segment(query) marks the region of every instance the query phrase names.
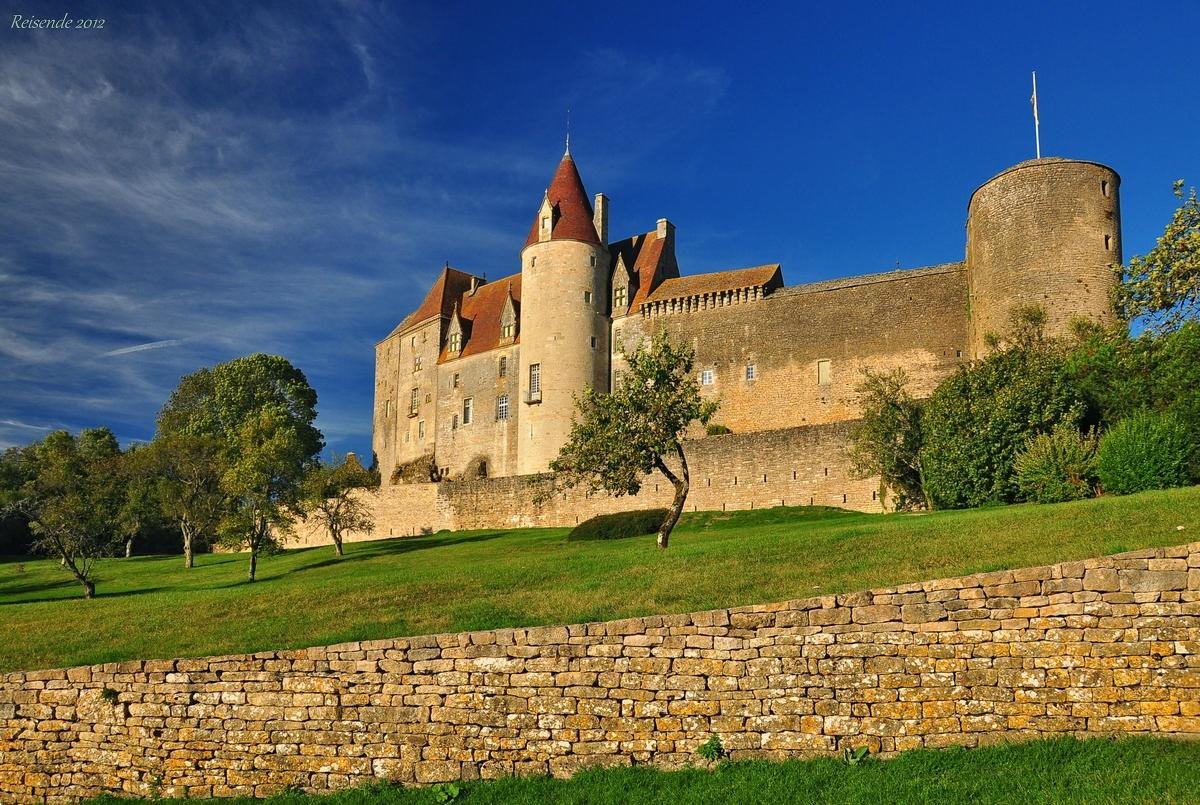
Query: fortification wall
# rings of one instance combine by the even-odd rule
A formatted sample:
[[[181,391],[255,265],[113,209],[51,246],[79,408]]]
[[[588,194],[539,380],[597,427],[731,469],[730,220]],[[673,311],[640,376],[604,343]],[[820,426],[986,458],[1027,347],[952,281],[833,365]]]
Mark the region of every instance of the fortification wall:
[[[852,423],[840,423],[700,438],[685,442],[691,478],[686,510],[719,511],[791,505],[826,505],[873,512],[881,511],[877,479],[852,479],[845,448]],[[534,475],[384,486],[372,496],[376,526],[373,532],[350,534],[347,541],[418,535],[443,530],[546,526],[571,526],[598,514],[669,506],[673,496],[673,485],[657,471],[648,476],[639,495],[618,498],[580,488],[554,491],[552,475]],[[310,524],[302,524],[289,547],[330,544],[326,531]]]
[[[1200,543],[1089,560],[735,609],[597,623],[381,640],[285,652],[193,659],[136,661],[70,669],[13,673],[0,680],[0,799],[30,803],[122,792],[194,796],[267,795],[291,786],[327,791],[381,778],[415,784],[520,774],[568,775],[585,766],[647,764],[674,768],[694,761],[697,747],[716,734],[734,758],[804,756],[866,746],[878,753],[1054,735],[1200,734]]]
[[[910,389],[918,396],[928,396],[940,381],[967,359],[967,283],[962,263],[939,266],[785,288],[750,303],[644,318],[637,314],[614,321],[614,343],[623,343],[627,351],[661,328],[695,349],[697,374],[708,368],[714,372],[714,384],[702,386],[702,396],[722,402],[714,420],[738,433],[844,421],[861,416],[856,389],[863,379],[863,370],[905,369],[911,380]],[[613,361],[614,371],[624,368],[619,355]],[[747,378],[747,365],[754,365],[754,378]],[[819,368],[820,361],[827,361],[824,375]]]

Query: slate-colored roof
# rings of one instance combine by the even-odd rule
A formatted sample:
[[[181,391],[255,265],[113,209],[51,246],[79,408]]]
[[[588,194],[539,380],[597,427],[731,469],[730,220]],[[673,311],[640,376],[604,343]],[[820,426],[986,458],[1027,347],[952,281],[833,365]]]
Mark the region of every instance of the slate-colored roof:
[[[464,323],[464,344],[459,357],[465,357],[494,349],[500,345],[501,317],[510,288],[519,321],[521,289],[521,274],[517,273],[480,286],[473,295],[464,293],[460,296],[459,314]],[[450,360],[446,344],[439,355],[439,363]],[[520,343],[519,329],[514,343]]]
[[[622,259],[631,279],[630,310],[635,311],[662,281],[679,276],[674,254],[665,248],[665,239],[657,237],[657,229],[609,244],[611,263],[615,271],[618,257]]]
[[[555,207],[555,218],[552,227],[550,240],[570,239],[600,245],[600,241],[595,228],[593,208],[572,157],[567,152],[560,162],[547,192],[550,203]],[[525,246],[539,242],[539,221],[536,213]]]
[[[774,263],[755,267],[672,278],[661,283],[644,301],[650,303],[667,300],[748,288],[763,287],[769,290],[782,286],[782,275],[779,263]]]
[[[446,265],[419,307],[400,322],[388,336],[395,335],[436,316],[450,316],[454,303],[470,286],[472,275]]]

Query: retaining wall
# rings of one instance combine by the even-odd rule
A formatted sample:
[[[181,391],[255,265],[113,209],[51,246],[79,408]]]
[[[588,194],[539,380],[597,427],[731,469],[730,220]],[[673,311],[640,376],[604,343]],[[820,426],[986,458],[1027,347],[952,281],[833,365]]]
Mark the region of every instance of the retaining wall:
[[[294,785],[314,790],[335,789],[378,777],[418,784],[518,774],[567,775],[584,766],[646,764],[672,767],[694,762],[696,748],[715,733],[736,757],[822,754],[865,745],[877,753],[1061,734],[1153,733],[1192,736],[1200,732],[1200,543],[1097,559],[742,608],[578,625],[428,636],[240,656],[141,661],[7,675],[0,683],[0,800],[36,802],[116,792],[202,796],[263,795]]]

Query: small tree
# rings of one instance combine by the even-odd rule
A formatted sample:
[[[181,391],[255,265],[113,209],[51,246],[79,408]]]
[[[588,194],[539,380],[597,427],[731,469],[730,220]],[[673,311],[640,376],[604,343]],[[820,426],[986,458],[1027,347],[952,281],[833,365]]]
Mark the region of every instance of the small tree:
[[[222,476],[221,485],[230,504],[220,524],[221,541],[229,547],[246,550],[250,553],[249,582],[255,581],[259,555],[280,549],[279,536],[289,531],[297,513],[302,512],[299,497],[300,486],[309,460],[303,439],[284,412],[273,407],[266,407],[244,424],[239,432],[236,456]]]
[[[1114,301],[1121,318],[1127,322],[1142,316],[1148,317],[1153,328],[1163,332],[1173,330],[1200,311],[1200,203],[1194,186],[1184,200],[1183,179],[1174,182],[1173,192],[1182,202],[1153,249],[1144,256],[1134,256],[1127,266],[1117,266],[1119,283],[1114,293]]]
[[[131,558],[133,551],[133,543],[138,536],[145,534],[148,529],[162,523],[162,512],[158,497],[157,471],[152,450],[147,446],[131,445],[120,458],[119,464],[123,493],[116,524],[117,530],[124,541],[124,557]]]
[[[182,433],[159,434],[151,444],[157,476],[158,491],[156,496],[164,515],[179,527],[183,543],[185,567],[193,567],[195,550],[216,537],[218,525],[225,510],[225,496],[221,488],[223,468],[219,443],[214,437]]]
[[[925,508],[927,504],[921,456],[922,439],[921,420],[922,407],[907,390],[908,377],[901,368],[885,373],[866,371],[864,381],[857,388],[863,418],[851,428],[848,452],[853,476],[860,478],[879,477],[881,503],[889,490],[895,494],[895,506],[898,511]]]
[[[77,439],[65,431],[52,432],[30,452],[31,469],[12,507],[26,518],[34,537],[33,549],[57,558],[82,586],[85,599],[95,596],[94,568],[96,561],[114,553],[121,540],[115,527],[123,498],[123,490],[118,466],[120,451],[115,439],[107,428],[83,431]]]
[[[302,489],[303,505],[310,518],[322,524],[329,532],[338,556],[343,556],[343,537],[346,532],[355,530],[370,531],[375,527],[369,504],[362,498],[361,491],[378,487],[379,478],[363,467],[353,455],[349,455],[340,462],[335,456],[330,464],[319,464],[313,467],[306,476]]]
[[[706,426],[718,407],[717,402],[701,400],[698,381],[693,377],[694,355],[689,346],[673,344],[662,330],[647,344],[643,344],[633,355],[626,355],[628,365],[622,384],[608,395],[588,388],[576,401],[577,408],[568,440],[551,466],[566,487],[584,483],[590,490],[603,490],[616,496],[637,494],[646,476],[657,468],[672,484],[676,494],[657,535],[657,547],[667,549],[669,537],[682,512],[690,484],[688,466],[682,444],[683,434],[693,421]],[[664,459],[670,455],[679,465],[676,473]]]

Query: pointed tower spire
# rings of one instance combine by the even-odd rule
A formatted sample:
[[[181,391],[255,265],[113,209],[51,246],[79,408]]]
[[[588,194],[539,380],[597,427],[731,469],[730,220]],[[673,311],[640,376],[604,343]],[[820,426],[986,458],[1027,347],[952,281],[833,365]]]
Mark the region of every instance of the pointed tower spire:
[[[577,240],[598,245],[600,241],[594,222],[594,210],[585,190],[572,156],[566,152],[562,158],[535,217],[525,245],[528,246],[541,240]]]
[[[564,156],[570,156],[570,110],[568,107],[566,122],[566,144]]]

